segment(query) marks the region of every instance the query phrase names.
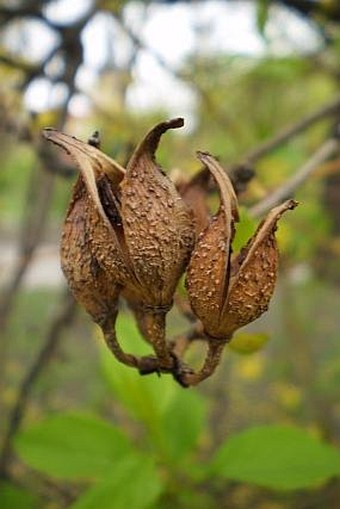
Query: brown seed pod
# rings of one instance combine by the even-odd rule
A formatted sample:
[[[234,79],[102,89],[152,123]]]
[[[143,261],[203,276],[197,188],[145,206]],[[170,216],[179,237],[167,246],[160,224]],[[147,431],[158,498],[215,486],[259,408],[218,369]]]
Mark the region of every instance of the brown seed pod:
[[[203,217],[195,225],[189,208],[175,187],[155,161],[155,153],[161,137],[166,131],[183,126],[183,119],[179,118],[155,126],[145,137],[132,155],[126,170],[99,150],[96,136],[92,146],[52,129],[44,130],[44,136],[70,154],[80,170],[64,225],[61,246],[62,267],[74,296],[101,327],[107,344],[119,361],[137,369],[143,374],[154,372],[171,373],[182,386],[194,385],[211,375],[220,361],[224,344],[238,328],[256,319],[267,309],[275,284],[278,260],[275,232],[277,222],[284,212],[295,207],[297,202],[290,200],[272,210],[252,238],[236,257],[231,258],[231,247],[238,218],[237,198],[229,178],[217,161],[207,153],[198,152],[198,157],[216,181],[220,194],[221,203],[217,213],[204,228],[207,215],[200,181],[189,186],[187,193],[200,198],[199,214]],[[186,282],[192,309],[203,325],[208,347],[205,360],[200,370],[195,373],[179,359],[176,341],[166,342],[165,320],[178,282],[187,266],[190,257]],[[137,357],[122,350],[115,334],[118,298],[121,294],[127,299],[135,314],[141,332],[152,346],[156,356]],[[195,244],[195,226],[201,231]]]
[[[275,286],[278,262],[278,251],[275,238],[276,223],[286,210],[292,209],[298,204],[293,200],[289,200],[271,211],[247,244],[231,264],[231,245],[234,234],[234,223],[238,220],[237,199],[229,178],[217,161],[208,154],[199,153],[200,159],[212,173],[219,187],[221,198],[221,207],[208,226],[201,234],[195,247],[187,272],[187,286],[190,300],[193,310],[202,322],[207,335],[213,338],[218,338],[224,341],[231,338],[232,334],[239,328],[256,319],[267,309]]]
[[[87,190],[87,239],[93,253],[101,267],[105,270],[107,276],[113,284],[124,285],[127,280],[133,276],[126,261],[126,257],[119,241],[121,234],[121,223],[118,198],[114,201],[115,191],[118,192],[118,187],[125,174],[125,170],[115,161],[107,156],[95,147],[82,142],[73,137],[60,132],[54,129],[45,129],[43,133],[44,137],[66,151],[76,163],[81,173],[81,181]]]
[[[279,253],[275,236],[278,221],[286,210],[292,210],[297,206],[297,202],[293,200],[289,200],[272,209],[259,226],[256,232],[233,262],[232,275],[230,282],[228,296],[223,307],[221,328],[231,334],[239,328],[253,321],[263,314],[267,309],[275,287],[277,276]]]
[[[167,130],[183,126],[183,119],[179,118],[156,125],[146,136],[136,149],[128,164],[125,176],[121,184],[121,205],[124,234],[126,245],[135,276],[143,290],[143,301],[149,306],[167,306],[171,304],[174,292],[178,282],[185,269],[193,247],[194,237],[192,216],[189,209],[178,193],[174,185],[157,164],[155,160],[155,152],[161,137]]]
[[[165,317],[171,306],[177,284],[187,265],[194,242],[194,233],[192,217],[189,209],[178,193],[174,185],[157,164],[155,160],[155,153],[161,137],[167,130],[183,126],[183,119],[180,118],[161,123],[152,128],[136,149],[127,166],[126,174],[121,184],[121,210],[125,244],[134,275],[139,284],[138,292],[127,284],[124,294],[135,307],[142,307],[143,316],[140,322],[145,338],[152,344],[158,358],[160,370],[173,369],[175,361],[166,342]]]
[[[207,227],[211,218],[207,202],[207,198],[210,188],[210,171],[206,168],[204,168],[188,181],[176,182],[176,188],[183,199],[193,211],[195,231],[197,236]]]
[[[174,359],[171,355],[165,337],[165,317],[172,304],[173,295],[177,284],[186,267],[194,242],[194,233],[191,213],[174,186],[155,162],[155,152],[162,134],[170,129],[183,126],[183,118],[157,124],[146,136],[134,152],[126,170],[95,147],[52,129],[44,130],[46,138],[64,149],[75,161],[81,173],[66,223],[62,245],[64,271],[77,298],[97,321],[100,313],[94,304],[98,297],[96,291],[99,284],[106,303],[106,286],[112,289],[115,310],[118,293],[122,290],[126,298],[144,311],[144,329],[147,340],[152,344],[158,358],[160,370],[170,370],[174,364]],[[138,362],[120,351],[117,343],[112,338],[111,343],[115,355],[136,367]],[[74,265],[78,259],[82,260],[80,272]],[[80,233],[76,230],[80,223],[79,213],[83,214]],[[96,262],[96,276],[91,278],[94,261]],[[77,280],[88,281],[82,289]],[[108,314],[106,322],[110,317],[111,307],[107,306]],[[77,241],[76,246],[70,245],[75,237]],[[106,324],[104,333],[109,337]]]
[[[85,309],[91,316],[95,322],[99,323],[103,322],[108,315],[112,315],[116,311],[120,287],[109,280],[101,268],[96,258],[90,249],[87,228],[87,219],[90,212],[91,202],[88,197],[86,188],[82,181],[82,177],[79,177],[74,187],[73,196],[65,221],[62,234],[60,250],[61,254],[61,266],[73,294],[76,299]]]
[[[170,129],[183,126],[183,118],[157,124],[145,137],[133,154],[126,171],[120,165],[96,148],[50,128],[44,131],[44,136],[67,151],[78,165],[92,205],[88,213],[88,238],[92,251],[110,279],[125,288],[126,294],[147,306],[155,307],[170,306],[177,282],[185,269],[193,246],[194,238],[192,217],[189,209],[179,195],[174,185],[155,162],[155,152],[162,134]]]
[[[214,337],[220,337],[220,315],[228,292],[230,267],[231,245],[235,230],[234,223],[238,220],[237,199],[230,181],[223,169],[213,157],[206,153],[199,152],[198,156],[211,172],[216,180],[220,191],[221,203],[219,210],[205,230],[199,236],[188,267],[186,283],[192,308],[203,324],[207,334]]]

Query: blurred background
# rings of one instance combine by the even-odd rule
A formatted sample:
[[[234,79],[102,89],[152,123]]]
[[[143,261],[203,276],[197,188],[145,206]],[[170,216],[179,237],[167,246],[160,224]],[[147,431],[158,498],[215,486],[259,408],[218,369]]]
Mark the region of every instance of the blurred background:
[[[230,436],[259,425],[292,425],[304,430],[309,437],[340,446],[340,292],[340,159],[337,141],[340,131],[340,2],[336,0],[206,0],[198,1],[52,0],[0,1],[0,212],[0,364],[1,508],[135,508],[319,509],[340,507],[340,485],[329,476],[321,482],[289,484],[252,479],[229,473],[223,481],[205,473],[203,468]],[[156,122],[176,116],[186,117],[184,130],[164,136],[157,157],[175,179],[188,179],[200,169],[195,150],[211,151],[231,173],[240,170],[253,177],[245,182],[238,194],[243,214],[237,237],[239,248],[249,236],[276,190],[297,198],[301,205],[281,221],[278,233],[281,254],[280,279],[268,313],[236,336],[216,374],[197,388],[185,391],[166,376],[143,378],[116,363],[89,317],[70,299],[59,265],[59,235],[77,172],[68,158],[47,146],[40,136],[42,127],[53,126],[86,141],[96,129],[100,131],[103,150],[123,165],[144,133]],[[129,350],[143,351],[143,345],[130,315],[122,303],[118,335]],[[169,337],[183,332],[189,326],[175,308],[168,321]],[[277,475],[282,481],[287,470]]]

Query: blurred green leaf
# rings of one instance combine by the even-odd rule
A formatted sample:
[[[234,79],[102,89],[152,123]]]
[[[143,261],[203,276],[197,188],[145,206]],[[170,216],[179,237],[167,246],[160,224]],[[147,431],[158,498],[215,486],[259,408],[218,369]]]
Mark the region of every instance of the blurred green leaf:
[[[143,509],[147,508],[156,501],[163,489],[163,484],[154,464],[151,460],[141,458],[122,463],[118,468],[114,468],[111,475],[90,489],[71,506],[74,509]]]
[[[231,437],[225,442],[217,453],[212,463],[212,473],[237,481],[250,483],[269,488],[280,490],[292,490],[306,488],[319,484],[340,473],[340,453],[336,450],[317,439],[310,436],[306,431],[297,428],[277,425],[269,425],[252,428]]]
[[[330,219],[325,212],[320,195],[320,190],[313,185],[309,187],[309,197],[307,201],[303,195],[307,189],[302,190],[297,194],[297,198],[301,202],[302,206],[297,209],[295,214],[288,216],[285,220],[281,222],[277,233],[277,237],[280,247],[280,251],[282,252],[292,260],[305,262],[315,257],[320,255],[320,249],[324,248],[331,231],[331,223]]]
[[[29,509],[37,507],[37,500],[35,496],[23,489],[17,487],[8,482],[0,483],[0,509]]]
[[[155,374],[146,376],[142,376],[135,370],[127,367],[117,361],[101,339],[102,368],[104,376],[115,397],[125,406],[132,416],[140,420],[149,427],[154,428],[155,421],[158,421],[174,396],[177,388],[170,376],[165,375],[160,377]],[[117,325],[117,336],[124,350],[136,354],[146,354],[150,353],[150,348],[141,336],[131,315],[126,313],[120,313]]]
[[[184,456],[195,446],[204,424],[205,409],[203,400],[199,395],[192,392],[186,391],[179,387],[169,375],[164,375],[160,377],[156,375],[142,376],[135,370],[128,368],[117,361],[103,343],[102,350],[102,364],[104,376],[115,396],[124,406],[134,418],[143,423],[148,433],[148,438],[157,453],[171,458]],[[117,334],[125,350],[136,353],[147,353],[148,349],[131,316],[122,312],[117,327]]]
[[[115,427],[95,417],[77,414],[63,414],[54,416],[39,424],[19,433],[15,440],[15,449],[22,460],[26,462],[29,466],[49,475],[66,479],[89,478],[97,478],[117,467],[122,460],[134,453],[126,437]]]
[[[247,243],[253,234],[255,230],[257,222],[252,218],[244,207],[240,207],[240,222],[236,224],[236,231],[235,236],[233,242],[233,250],[236,252],[240,251]]]
[[[205,402],[201,396],[194,392],[182,391],[184,390],[178,387],[176,396],[168,407],[163,416],[163,424],[162,429],[165,436],[168,450],[171,456],[179,460],[195,448],[198,444],[199,438],[206,423],[206,407]]]
[[[268,342],[269,338],[268,334],[264,333],[248,332],[242,332],[235,335],[230,343],[228,343],[229,348],[233,351],[240,354],[251,354],[257,352],[262,349],[264,345]]]

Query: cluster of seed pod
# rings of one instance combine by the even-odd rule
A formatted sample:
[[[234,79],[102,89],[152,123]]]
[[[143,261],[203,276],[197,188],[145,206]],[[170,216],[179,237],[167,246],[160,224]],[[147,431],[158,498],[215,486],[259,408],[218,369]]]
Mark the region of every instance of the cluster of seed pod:
[[[156,373],[170,373],[183,386],[195,385],[212,374],[219,362],[225,345],[236,330],[259,317],[267,308],[274,290],[278,263],[278,252],[275,235],[277,221],[286,210],[294,208],[297,202],[289,200],[271,211],[258,228],[256,233],[238,255],[232,255],[232,242],[238,217],[238,203],[231,181],[216,159],[207,153],[199,152],[198,157],[215,181],[220,192],[220,206],[218,212],[211,218],[204,202],[200,179],[195,178],[182,190],[177,188],[156,162],[155,153],[161,137],[166,131],[183,126],[183,119],[179,118],[156,125],[150,130],[134,152],[125,169],[99,149],[97,140],[87,144],[54,129],[44,129],[44,137],[62,148],[72,157],[80,172],[76,182],[64,225],[61,243],[61,261],[63,271],[74,296],[101,328],[108,346],[119,361],[138,369],[141,374]],[[185,271],[188,296],[191,308],[201,325],[202,335],[208,346],[206,358],[201,369],[196,372],[183,362],[176,344],[166,339],[166,315],[171,308],[178,283]],[[115,327],[120,296],[124,298],[134,312],[141,332],[154,351],[153,355],[140,357],[123,351],[116,336]]]

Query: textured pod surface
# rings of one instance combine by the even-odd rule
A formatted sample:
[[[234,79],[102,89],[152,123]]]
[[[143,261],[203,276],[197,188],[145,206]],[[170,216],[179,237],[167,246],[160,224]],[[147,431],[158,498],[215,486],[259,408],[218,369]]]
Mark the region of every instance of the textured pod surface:
[[[210,173],[207,168],[204,168],[188,182],[180,183],[176,186],[182,198],[189,206],[192,210],[194,215],[194,224],[196,235],[197,237],[208,225],[211,217],[207,203],[207,198],[209,189]]]
[[[97,180],[98,192],[105,215],[105,220],[97,208],[92,206],[88,214],[88,233],[90,245],[100,264],[112,281],[115,281],[123,286],[130,285],[134,287],[138,287],[138,283],[131,267],[126,249],[122,224],[120,205],[113,192],[111,183],[104,174]]]
[[[89,200],[86,189],[80,176],[74,188],[73,196],[64,225],[61,242],[61,266],[67,280],[70,288],[75,298],[86,310],[90,314],[94,321],[99,322],[116,309],[119,292],[119,286],[111,283],[100,267],[96,258],[92,253],[90,247],[87,232],[87,213],[89,209]]]
[[[123,285],[129,279],[133,279],[124,250],[121,249],[120,241],[122,222],[120,217],[119,200],[115,200],[114,196],[118,191],[118,186],[125,174],[125,170],[115,161],[96,148],[73,137],[53,129],[45,129],[43,133],[44,137],[66,151],[75,162],[80,172],[87,191],[86,209],[87,219],[87,239],[98,262],[107,272],[110,280]]]
[[[231,244],[234,234],[234,222],[238,220],[237,201],[232,185],[224,170],[213,157],[205,153],[198,153],[199,157],[215,178],[220,191],[221,203],[219,210],[205,230],[200,234],[188,267],[186,283],[192,308],[202,322],[206,332],[212,336],[220,337],[220,318],[222,309],[227,296],[229,281],[229,272],[231,249]]]
[[[278,262],[278,252],[275,239],[276,223],[284,212],[295,207],[297,203],[291,200],[273,209],[259,227],[256,233],[237,257],[231,259],[231,247],[238,218],[237,200],[231,181],[216,159],[207,153],[199,152],[198,156],[205,169],[190,183],[183,194],[196,212],[196,224],[190,209],[155,160],[155,153],[161,137],[166,131],[183,126],[183,120],[179,118],[159,124],[151,130],[134,152],[126,170],[99,150],[99,139],[96,132],[89,141],[92,146],[52,129],[44,130],[44,136],[65,150],[74,160],[80,171],[64,225],[61,246],[62,267],[74,296],[101,327],[108,346],[119,361],[138,370],[141,374],[158,373],[170,373],[183,386],[195,385],[212,374],[220,361],[225,342],[230,340],[234,331],[255,319],[266,310],[274,289]],[[176,286],[188,263],[187,284],[191,306],[202,323],[195,324],[193,335],[166,340],[166,315],[171,306]],[[116,336],[115,328],[120,294],[124,297],[134,311],[140,331],[152,347],[155,355],[139,357],[124,351]],[[183,362],[183,353],[193,337],[207,339],[207,354],[199,370],[194,371]],[[210,173],[216,182],[220,195],[220,206],[216,215],[207,224],[208,212],[204,199],[208,190]],[[195,247],[195,237],[199,234]]]
[[[284,203],[272,209],[259,226],[254,235],[236,258],[233,264],[233,272],[230,284],[228,296],[223,308],[222,329],[230,333],[256,319],[266,311],[273,293],[276,281],[279,255],[275,235],[278,220],[285,211],[295,208],[298,204],[293,200],[289,200]]]
[[[193,246],[194,236],[192,217],[189,209],[178,193],[174,185],[162,171],[155,160],[155,152],[162,134],[172,128],[177,128],[183,126],[183,119],[175,119],[171,121],[159,124],[149,132],[134,153],[128,165],[125,177],[121,185],[121,202],[122,218],[126,245],[134,273],[144,291],[144,299],[147,304],[154,305],[168,305],[171,301],[178,280],[185,269]]]
[[[125,170],[121,165],[94,146],[83,142],[72,136],[68,135],[53,128],[45,128],[42,133],[45,139],[64,149],[74,161],[82,173],[85,180],[89,181],[89,188],[90,192],[94,192],[94,197],[96,200],[95,181],[95,177],[103,173],[108,176],[116,188],[124,176]]]

